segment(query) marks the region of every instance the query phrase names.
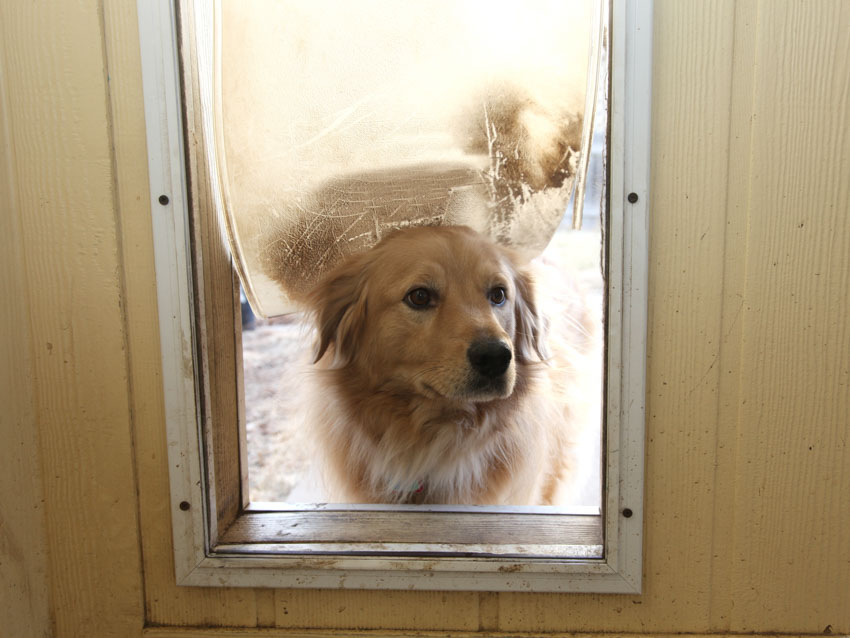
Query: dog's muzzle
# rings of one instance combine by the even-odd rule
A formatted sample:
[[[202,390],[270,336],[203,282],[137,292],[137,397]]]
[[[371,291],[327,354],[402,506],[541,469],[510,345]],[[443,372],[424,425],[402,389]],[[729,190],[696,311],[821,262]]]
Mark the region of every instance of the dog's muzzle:
[[[467,358],[473,369],[480,375],[489,380],[496,380],[506,372],[512,359],[511,349],[501,340],[493,339],[475,341],[467,350]]]

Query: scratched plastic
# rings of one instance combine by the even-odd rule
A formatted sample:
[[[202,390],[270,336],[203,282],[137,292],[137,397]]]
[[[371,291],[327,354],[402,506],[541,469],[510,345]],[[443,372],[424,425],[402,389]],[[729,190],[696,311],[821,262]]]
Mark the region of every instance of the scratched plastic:
[[[593,36],[593,1],[513,2],[346,2],[324,3],[225,0],[218,18],[221,35],[216,85],[219,99],[214,119],[218,134],[224,208],[230,240],[248,298],[260,316],[273,316],[293,311],[318,278],[347,255],[370,248],[392,229],[421,225],[465,224],[534,255],[545,247],[561,221],[573,191],[582,156],[583,120],[588,95],[595,94],[595,75],[588,72],[589,52],[600,45]]]

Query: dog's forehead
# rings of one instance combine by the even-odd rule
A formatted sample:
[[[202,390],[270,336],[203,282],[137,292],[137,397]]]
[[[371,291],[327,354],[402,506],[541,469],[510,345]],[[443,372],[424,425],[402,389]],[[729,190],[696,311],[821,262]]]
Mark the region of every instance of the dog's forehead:
[[[443,232],[445,229],[416,229],[420,232],[401,233],[383,246],[376,263],[385,274],[395,278],[416,273],[437,278],[449,277],[466,279],[471,278],[489,277],[507,271],[509,260],[503,250],[491,241],[477,234],[464,232]]]

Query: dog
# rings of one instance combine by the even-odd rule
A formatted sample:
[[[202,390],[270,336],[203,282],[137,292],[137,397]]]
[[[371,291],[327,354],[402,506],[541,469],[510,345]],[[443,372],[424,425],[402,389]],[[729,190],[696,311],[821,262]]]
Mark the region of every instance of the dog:
[[[530,271],[518,254],[463,226],[411,227],[394,231],[369,250],[350,257],[321,279],[306,300],[317,328],[312,425],[316,436],[329,500],[341,502],[409,504],[559,505],[566,484],[575,478],[573,442],[580,417],[576,408],[581,399],[569,394],[583,373],[579,362],[587,353],[591,327],[580,300],[567,309],[573,336],[550,353],[546,323],[540,312]]]

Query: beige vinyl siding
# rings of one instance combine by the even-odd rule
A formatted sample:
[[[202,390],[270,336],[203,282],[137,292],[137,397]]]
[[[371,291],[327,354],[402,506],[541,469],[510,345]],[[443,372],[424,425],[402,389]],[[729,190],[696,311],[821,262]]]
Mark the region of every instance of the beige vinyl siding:
[[[148,636],[213,636],[213,627],[282,628],[276,635],[304,635],[304,629],[458,631],[617,632],[623,634],[762,632],[850,633],[850,446],[850,219],[850,3],[840,0],[704,1],[656,0],[651,203],[644,593],[640,596],[509,593],[322,591],[174,587],[153,259],[135,2],[128,0],[90,0],[45,4],[0,0],[0,139],[4,144],[0,176],[3,360],[0,459],[0,555],[3,572],[0,605],[3,626],[31,628],[35,635]]]

